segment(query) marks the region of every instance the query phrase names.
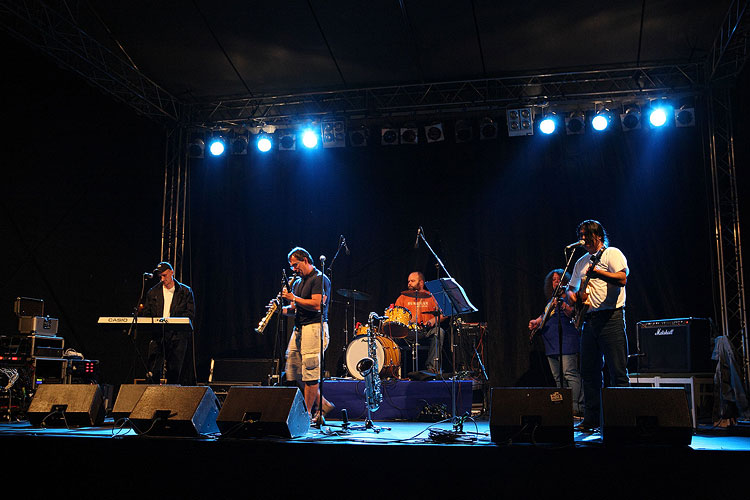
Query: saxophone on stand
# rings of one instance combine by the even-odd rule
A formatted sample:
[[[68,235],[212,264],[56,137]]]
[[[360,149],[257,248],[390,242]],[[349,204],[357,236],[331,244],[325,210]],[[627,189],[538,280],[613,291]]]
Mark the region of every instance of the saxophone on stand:
[[[360,360],[357,364],[356,369],[363,375],[365,382],[365,386],[366,406],[369,413],[377,411],[382,400],[381,380],[379,376],[379,370],[375,340],[375,335],[374,320],[377,316],[377,313],[372,312],[369,317],[368,340],[368,356]]]

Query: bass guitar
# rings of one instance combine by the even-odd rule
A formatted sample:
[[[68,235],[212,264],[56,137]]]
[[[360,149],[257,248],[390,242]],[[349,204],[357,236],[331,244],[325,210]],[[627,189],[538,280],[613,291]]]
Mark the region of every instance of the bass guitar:
[[[574,305],[574,309],[572,319],[576,328],[580,331],[583,325],[585,313],[590,305],[590,301],[588,298],[584,301],[580,300],[580,293],[586,291],[592,275],[592,271],[599,262],[606,247],[602,246],[596,253],[591,256],[589,269],[583,279],[579,288],[579,296]]]
[[[545,308],[541,317],[541,321],[537,327],[532,330],[529,334],[529,342],[532,343],[537,333],[542,330],[548,320],[551,316],[557,304],[558,297],[564,296],[567,291],[567,286],[561,288],[557,295],[550,299]]]

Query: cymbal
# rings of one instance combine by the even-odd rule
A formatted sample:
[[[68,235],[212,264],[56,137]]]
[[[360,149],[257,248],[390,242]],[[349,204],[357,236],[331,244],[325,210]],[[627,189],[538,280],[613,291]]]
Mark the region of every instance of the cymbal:
[[[360,291],[352,289],[337,289],[337,293],[342,296],[356,300],[370,300],[371,295],[365,292]]]
[[[438,316],[442,313],[439,312],[441,311],[435,310],[431,311],[420,311],[420,314],[430,315],[434,316]]]
[[[428,292],[426,292],[411,290],[406,290],[401,292],[401,295],[412,298],[428,298],[432,295]]]

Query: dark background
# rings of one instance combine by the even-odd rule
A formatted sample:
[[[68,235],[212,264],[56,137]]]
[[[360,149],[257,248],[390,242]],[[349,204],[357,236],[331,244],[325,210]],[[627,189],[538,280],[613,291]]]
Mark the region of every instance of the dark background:
[[[367,291],[373,300],[358,304],[358,321],[394,302],[410,271],[422,270],[429,280],[437,277],[434,258],[424,244],[413,249],[417,227],[423,226],[427,240],[479,311],[464,319],[488,323],[484,353],[492,385],[534,385],[546,377],[535,365],[541,346],[528,346],[526,324],[544,308],[542,281],[549,269],[564,265],[562,247],[575,240],[577,223],[588,218],[600,220],[629,261],[627,324],[633,352],[636,321],[691,316],[716,318],[710,178],[704,140],[706,119],[699,109],[697,127],[610,133],[599,136],[507,137],[502,126],[497,140],[403,146],[284,151],[192,161],[188,245],[182,276],[196,294],[198,379],[206,381],[210,358],[233,357],[262,358],[273,356],[273,324],[262,337],[253,332],[268,300],[276,294],[288,250],[297,244],[331,261],[341,234],[345,235],[352,255],[340,254],[333,267],[333,287]],[[5,334],[17,329],[12,308],[16,296],[44,298],[48,315],[60,318],[60,332],[68,346],[101,361],[103,383],[123,383],[143,373],[132,342],[121,331],[97,327],[98,316],[128,316],[141,291],[141,274],[159,262],[165,130],[89,87],[84,81],[14,41],[3,36],[6,90],[3,94],[6,136],[0,210],[2,280],[0,284],[0,325]],[[335,294],[331,314],[332,343],[326,365],[335,375],[344,347],[345,298]],[[746,128],[743,119],[736,124],[738,165],[744,164]],[[737,93],[737,109],[747,110],[744,93]]]

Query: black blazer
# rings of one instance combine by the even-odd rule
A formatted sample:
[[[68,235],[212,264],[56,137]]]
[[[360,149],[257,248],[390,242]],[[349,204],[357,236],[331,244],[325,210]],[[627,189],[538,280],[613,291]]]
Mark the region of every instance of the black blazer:
[[[194,321],[195,310],[193,290],[190,287],[175,280],[175,293],[170,308],[170,317],[187,317]],[[144,308],[139,316],[163,317],[164,300],[162,290],[163,284],[160,282],[148,291]]]

